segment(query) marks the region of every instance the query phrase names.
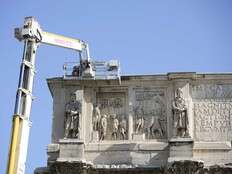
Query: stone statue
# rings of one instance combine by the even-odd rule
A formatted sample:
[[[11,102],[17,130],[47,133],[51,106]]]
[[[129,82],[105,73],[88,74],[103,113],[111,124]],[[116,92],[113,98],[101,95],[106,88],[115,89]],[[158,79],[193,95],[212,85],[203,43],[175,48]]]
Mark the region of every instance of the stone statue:
[[[93,110],[93,130],[95,131],[99,131],[100,121],[101,117],[100,108],[99,110],[99,105],[96,105]]]
[[[99,138],[101,141],[105,139],[107,128],[107,117],[105,114],[101,117],[99,131],[99,136],[100,134]]]
[[[115,113],[113,116],[113,123],[112,127],[113,125],[112,131],[112,135],[111,136],[113,140],[117,140],[118,136],[118,132],[119,122]]]
[[[188,127],[189,126],[188,124],[187,107],[185,101],[183,97],[183,94],[180,88],[177,88],[175,92],[175,98],[172,104],[173,112],[174,129],[174,136],[179,137],[187,137],[189,136]]]
[[[76,93],[71,93],[70,100],[66,105],[65,112],[65,123],[64,121],[65,129],[64,138],[78,138],[79,134],[79,120],[81,112],[81,104],[80,102],[76,100]]]
[[[120,135],[122,140],[125,140],[126,138],[126,134],[127,122],[125,118],[122,118],[121,122],[120,120],[119,129]]]

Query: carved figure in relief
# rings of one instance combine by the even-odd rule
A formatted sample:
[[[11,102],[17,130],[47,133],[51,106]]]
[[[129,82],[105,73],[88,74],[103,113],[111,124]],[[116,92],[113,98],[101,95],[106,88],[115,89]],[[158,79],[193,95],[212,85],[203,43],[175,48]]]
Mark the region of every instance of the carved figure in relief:
[[[93,130],[95,131],[99,131],[100,121],[101,117],[100,108],[99,110],[99,105],[96,105],[93,110]]]
[[[111,136],[113,140],[117,140],[118,136],[118,132],[119,122],[115,113],[113,116],[113,123],[112,127],[113,125],[112,130],[112,135]]]
[[[139,117],[136,122],[136,128],[135,132],[138,133],[142,133],[144,126],[144,118],[143,117]]]
[[[99,135],[100,135],[99,138],[100,140],[104,140],[106,135],[107,127],[107,115],[104,114],[101,118],[100,122]]]
[[[173,111],[174,129],[174,136],[180,137],[184,137],[189,136],[188,127],[189,126],[187,112],[187,107],[185,101],[183,97],[183,94],[180,88],[177,88],[175,92],[175,98],[172,104]]]
[[[157,117],[153,117],[152,121],[149,127],[149,134],[148,134],[150,138],[158,138],[156,137],[161,138],[164,136],[164,131],[162,127],[160,119]]]
[[[136,123],[135,132],[138,133],[142,133],[144,128],[144,123],[143,112],[142,108],[138,107],[135,107],[134,110],[136,119]]]
[[[79,120],[81,112],[81,105],[80,101],[77,101],[76,98],[76,93],[71,93],[70,100],[66,105],[65,110],[65,123],[64,121],[65,129],[64,138],[78,138],[79,132]]]
[[[121,122],[120,120],[119,129],[120,135],[122,140],[125,140],[126,138],[126,132],[127,122],[125,118],[122,118]]]

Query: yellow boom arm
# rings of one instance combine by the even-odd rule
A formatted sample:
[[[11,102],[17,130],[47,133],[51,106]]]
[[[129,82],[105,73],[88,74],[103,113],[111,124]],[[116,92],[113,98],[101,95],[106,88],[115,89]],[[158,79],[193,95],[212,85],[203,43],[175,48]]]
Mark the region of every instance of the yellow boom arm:
[[[26,17],[22,28],[15,28],[15,37],[20,41],[24,41],[24,48],[22,61],[21,66],[19,79],[18,88],[16,96],[15,108],[13,117],[12,130],[11,140],[9,152],[9,156],[7,170],[7,174],[25,174],[25,166],[27,153],[29,132],[30,127],[31,123],[29,118],[30,118],[31,107],[32,101],[32,97],[33,83],[35,71],[35,56],[37,48],[39,44],[47,44],[57,46],[74,50],[85,54],[87,61],[89,61],[89,54],[88,45],[84,42],[78,39],[69,38],[63,36],[42,31],[37,21],[32,17]]]

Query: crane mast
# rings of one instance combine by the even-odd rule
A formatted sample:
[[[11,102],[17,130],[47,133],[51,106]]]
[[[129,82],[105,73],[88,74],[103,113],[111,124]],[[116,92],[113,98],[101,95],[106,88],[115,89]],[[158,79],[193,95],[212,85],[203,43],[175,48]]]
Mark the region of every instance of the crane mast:
[[[9,152],[9,156],[7,170],[7,174],[25,174],[25,167],[28,145],[29,130],[31,125],[30,118],[31,106],[33,98],[32,92],[33,88],[33,83],[35,72],[35,59],[36,51],[40,43],[47,44],[57,46],[74,50],[79,52],[82,60],[84,52],[86,62],[90,61],[89,54],[88,45],[84,42],[78,39],[69,38],[63,36],[42,31],[37,21],[32,17],[26,17],[22,28],[15,28],[15,37],[20,41],[24,41],[24,48],[20,71],[17,93],[16,94],[15,108],[14,110],[12,131],[11,136],[11,140]]]
[[[87,43],[81,40],[67,37],[43,31],[40,26],[38,22],[32,17],[26,17],[24,23],[23,27],[15,29],[15,37],[20,41],[24,41],[24,48],[19,77],[18,88],[16,94],[16,98],[13,119],[10,145],[8,162],[7,169],[7,174],[24,174],[27,154],[29,133],[30,127],[31,126],[30,117],[31,108],[33,97],[32,93],[33,89],[33,83],[35,72],[35,57],[37,48],[41,44],[46,44],[65,48],[73,50],[78,52],[80,59],[78,66],[74,66],[75,70],[78,69],[77,73],[72,72],[72,77],[80,80],[85,79],[95,80],[96,79],[118,79],[120,84],[120,79],[119,70],[120,72],[119,63],[117,60],[112,60],[108,62],[102,61],[92,61],[90,57],[88,45]],[[68,78],[65,74],[63,78]],[[96,74],[98,70],[100,73]]]

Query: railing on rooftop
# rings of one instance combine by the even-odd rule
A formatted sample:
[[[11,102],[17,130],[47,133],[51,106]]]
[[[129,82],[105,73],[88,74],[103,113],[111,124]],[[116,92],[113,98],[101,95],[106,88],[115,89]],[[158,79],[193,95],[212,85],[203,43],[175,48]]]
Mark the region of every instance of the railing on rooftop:
[[[118,79],[120,83],[121,79],[120,78],[120,69],[119,62],[116,60],[105,62],[107,61],[92,61],[91,63],[93,70],[95,73],[96,74],[92,77],[86,77],[81,75],[80,64],[80,62],[65,62],[63,66],[64,76],[62,76],[66,79],[78,79],[83,80],[81,79],[103,80],[109,80]]]

